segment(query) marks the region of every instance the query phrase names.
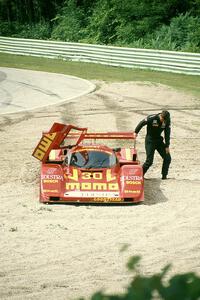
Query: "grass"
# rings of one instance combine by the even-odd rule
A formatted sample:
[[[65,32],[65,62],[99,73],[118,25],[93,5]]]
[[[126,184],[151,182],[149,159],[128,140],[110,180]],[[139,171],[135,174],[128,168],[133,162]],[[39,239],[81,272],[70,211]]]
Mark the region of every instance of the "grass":
[[[147,81],[164,84],[187,93],[192,94],[200,99],[200,76],[188,75],[156,71],[137,69],[118,67],[114,67],[91,63],[85,63],[77,62],[65,61],[58,59],[50,59],[37,57],[27,56],[14,55],[10,54],[0,53],[0,67],[6,67],[27,69],[50,72],[59,73],[76,76],[90,80],[102,80],[110,82],[119,81]]]

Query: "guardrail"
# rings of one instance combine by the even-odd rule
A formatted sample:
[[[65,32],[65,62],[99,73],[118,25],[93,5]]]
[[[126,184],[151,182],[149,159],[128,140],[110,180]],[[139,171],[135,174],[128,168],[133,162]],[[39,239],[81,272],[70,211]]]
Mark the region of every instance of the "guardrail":
[[[65,60],[85,62],[89,62],[114,66],[133,68],[139,68],[156,70],[195,75],[200,75],[200,54],[196,53],[169,51],[144,49],[132,48],[127,48],[111,46],[64,42],[44,40],[24,39],[4,37],[0,37],[0,52],[10,53],[11,54],[35,56],[50,58],[57,58]]]

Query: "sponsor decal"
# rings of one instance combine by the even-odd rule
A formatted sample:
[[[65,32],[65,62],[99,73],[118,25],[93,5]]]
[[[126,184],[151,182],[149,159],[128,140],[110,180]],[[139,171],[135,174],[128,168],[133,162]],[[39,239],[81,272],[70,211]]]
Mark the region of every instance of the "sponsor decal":
[[[43,183],[57,183],[60,182],[56,179],[45,179],[44,178]]]
[[[54,174],[55,171],[56,173],[57,169],[58,168],[50,168],[46,170],[46,173],[49,174]]]
[[[119,190],[119,186],[117,182],[113,182],[113,180],[117,180],[115,175],[113,176],[111,172],[111,170],[106,170],[105,178],[105,182],[99,182],[103,180],[103,173],[101,172],[83,172],[80,174],[78,174],[78,170],[77,169],[73,169],[71,175],[65,175],[65,178],[70,181],[65,183],[66,190],[73,191],[73,190],[84,191],[92,190],[95,191],[108,191],[106,190],[113,191],[117,191]],[[91,182],[91,179],[93,179],[97,182]],[[84,182],[79,182],[82,180],[87,180]]]
[[[44,180],[63,180],[63,176],[62,175],[54,174],[43,174],[45,175],[41,175],[41,179]]]
[[[137,169],[129,169],[128,171],[129,175],[133,175],[139,170]]]
[[[132,181],[126,181],[124,182],[128,185],[140,185],[143,183],[140,181],[136,181],[130,180]]]
[[[108,190],[113,191],[117,191],[119,188],[118,183],[109,183],[87,182],[67,182],[66,185],[66,190],[104,190],[104,191]]]
[[[139,190],[125,190],[124,193],[130,193],[135,194],[139,194],[142,192]]]
[[[94,201],[97,202],[120,202],[125,201],[121,198],[108,198],[110,197],[106,198],[104,197],[100,197],[98,198],[94,198]]]
[[[58,190],[54,189],[54,190],[47,189],[43,189],[42,191],[48,193],[58,193]]]
[[[90,197],[99,198],[117,198],[119,197],[119,193],[106,191],[107,192],[91,191],[81,191],[76,190],[72,191],[68,191],[64,193],[64,196],[69,197],[79,197],[92,198]]]
[[[125,175],[124,177],[124,175],[120,177],[120,181],[142,181],[143,179],[143,177],[142,176],[132,175]]]
[[[42,138],[36,149],[33,154],[33,156],[41,161],[44,157],[50,146],[55,138],[57,133],[52,133],[50,134],[45,134]]]
[[[158,127],[159,125],[157,120],[153,120],[152,125],[154,127]]]

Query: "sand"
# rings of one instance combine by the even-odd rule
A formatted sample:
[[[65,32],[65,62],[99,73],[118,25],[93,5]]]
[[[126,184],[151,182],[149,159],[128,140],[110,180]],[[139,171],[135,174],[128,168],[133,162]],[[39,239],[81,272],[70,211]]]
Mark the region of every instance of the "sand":
[[[105,292],[112,293],[122,292],[129,282],[131,275],[126,266],[129,256],[141,255],[141,274],[150,275],[160,271],[166,264],[171,263],[172,267],[168,275],[192,271],[200,275],[200,155],[200,100],[166,86],[144,82],[107,83],[92,81],[98,88],[93,93],[72,100],[61,105],[54,105],[32,111],[0,116],[0,135],[1,139],[0,172],[1,215],[0,232],[0,299],[57,299],[76,299],[82,296],[88,299],[95,291],[103,289]],[[130,206],[100,206],[44,205],[39,202],[39,181],[40,163],[31,156],[33,150],[40,139],[42,131],[48,130],[54,122],[58,122],[86,127],[91,131],[124,131],[133,130],[139,121],[147,115],[158,112],[163,108],[170,109],[172,120],[171,155],[172,159],[168,180],[162,182],[160,173],[162,161],[158,154],[155,155],[154,164],[147,174],[145,182],[145,201],[142,205]],[[145,157],[144,143],[145,129],[142,129],[136,141],[140,160],[142,164]],[[127,250],[123,252],[119,251],[126,246]]]

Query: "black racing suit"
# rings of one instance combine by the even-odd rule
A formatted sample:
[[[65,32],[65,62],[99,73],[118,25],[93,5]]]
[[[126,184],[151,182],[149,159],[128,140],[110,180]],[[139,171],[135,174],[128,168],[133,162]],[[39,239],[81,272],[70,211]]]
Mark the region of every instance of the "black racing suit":
[[[163,159],[162,172],[162,176],[167,176],[170,163],[171,163],[171,158],[170,153],[166,153],[166,148],[168,148],[170,144],[170,130],[171,132],[170,125],[170,118],[166,123],[165,121],[161,122],[159,115],[160,114],[153,114],[155,115],[150,115],[145,119],[140,122],[137,126],[135,130],[135,133],[139,133],[139,132],[143,126],[147,125],[147,132],[145,140],[146,158],[146,160],[143,165],[143,173],[145,174],[149,168],[153,163],[154,155],[156,149]],[[163,142],[163,138],[161,134],[164,130],[165,143]]]

